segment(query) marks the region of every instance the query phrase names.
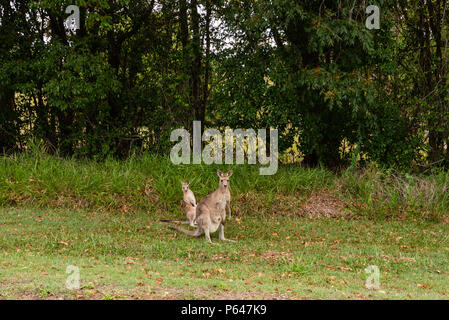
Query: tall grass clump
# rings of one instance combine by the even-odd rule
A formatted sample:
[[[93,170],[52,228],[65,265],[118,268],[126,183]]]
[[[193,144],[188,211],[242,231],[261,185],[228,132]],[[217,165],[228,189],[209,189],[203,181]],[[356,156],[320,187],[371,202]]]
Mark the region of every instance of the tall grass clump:
[[[373,217],[403,217],[407,215],[433,220],[434,219],[438,220],[448,216],[449,212],[449,173],[442,170],[429,175],[411,175],[407,173],[401,173],[391,169],[387,170],[375,168],[374,165],[360,171],[355,171],[349,170],[343,173],[340,182],[340,189],[345,197],[359,202],[360,208],[360,212],[367,214]]]

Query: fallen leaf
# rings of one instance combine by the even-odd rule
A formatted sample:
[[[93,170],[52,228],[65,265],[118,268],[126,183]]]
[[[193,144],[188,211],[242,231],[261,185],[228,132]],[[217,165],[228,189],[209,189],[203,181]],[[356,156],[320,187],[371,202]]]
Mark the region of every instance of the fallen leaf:
[[[414,258],[404,257],[400,257],[399,260],[401,260],[409,262],[416,262],[416,259]]]

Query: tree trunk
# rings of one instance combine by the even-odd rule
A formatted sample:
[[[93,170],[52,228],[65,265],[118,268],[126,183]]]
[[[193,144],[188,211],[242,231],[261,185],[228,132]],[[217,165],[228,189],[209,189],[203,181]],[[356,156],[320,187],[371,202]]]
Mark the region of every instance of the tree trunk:
[[[198,6],[198,0],[191,0],[191,18],[192,40],[192,51],[193,59],[191,69],[191,91],[193,112],[194,120],[201,120],[201,110],[200,87],[201,61],[201,45],[200,32]]]

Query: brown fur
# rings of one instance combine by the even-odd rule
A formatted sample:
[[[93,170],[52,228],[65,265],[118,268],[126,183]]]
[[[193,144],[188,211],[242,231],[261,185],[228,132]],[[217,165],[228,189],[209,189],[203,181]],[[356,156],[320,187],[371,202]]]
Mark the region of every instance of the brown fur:
[[[213,192],[207,195],[201,200],[197,206],[197,212],[196,221],[198,225],[196,231],[191,231],[175,227],[171,227],[171,229],[179,231],[191,236],[199,237],[204,232],[207,241],[211,244],[210,234],[216,232],[219,228],[219,239],[223,241],[232,241],[225,238],[224,233],[224,228],[226,217],[226,210],[227,204],[230,199],[229,188],[229,179],[233,172],[230,170],[227,174],[223,173],[219,170],[216,171],[220,179],[219,188]],[[229,193],[229,199],[227,196]]]

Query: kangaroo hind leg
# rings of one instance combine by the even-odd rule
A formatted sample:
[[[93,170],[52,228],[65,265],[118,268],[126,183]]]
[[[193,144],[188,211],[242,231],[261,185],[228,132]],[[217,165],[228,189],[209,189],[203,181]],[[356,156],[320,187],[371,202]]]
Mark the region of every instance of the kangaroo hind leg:
[[[221,241],[236,242],[236,241],[228,239],[225,238],[224,233],[224,225],[222,224],[220,224],[219,229],[219,238]]]

